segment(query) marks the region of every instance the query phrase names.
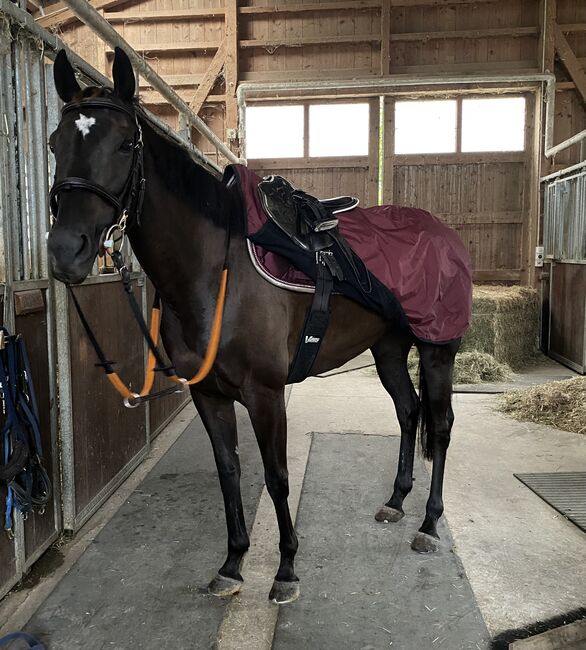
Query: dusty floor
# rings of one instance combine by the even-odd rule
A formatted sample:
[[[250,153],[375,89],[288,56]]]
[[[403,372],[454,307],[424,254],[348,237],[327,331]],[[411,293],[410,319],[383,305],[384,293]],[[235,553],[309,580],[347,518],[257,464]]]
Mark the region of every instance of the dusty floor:
[[[491,647],[490,638],[586,606],[586,536],[520,483],[512,473],[523,472],[585,470],[586,437],[510,420],[492,409],[497,395],[465,392],[454,396],[455,423],[447,468],[442,549],[436,556],[418,556],[407,546],[422,517],[429,479],[424,463],[417,461],[415,489],[405,504],[407,516],[399,524],[375,524],[372,514],[388,496],[394,475],[399,432],[392,404],[363,357],[355,361],[350,372],[312,379],[292,388],[288,406],[291,503],[301,541],[297,565],[303,592],[298,603],[279,609],[266,600],[278,559],[276,525],[271,503],[262,485],[262,469],[246,414],[239,410],[245,507],[253,544],[242,568],[246,587],[230,601],[219,601],[205,594],[205,586],[223,560],[225,536],[220,493],[205,432],[190,408],[181,415],[188,428],[161,436],[161,458],[141,482],[135,476],[99,526],[90,523],[86,549],[70,556],[54,578],[0,604],[0,634],[22,627],[43,637],[49,649],[102,648],[211,648],[247,650],[305,648],[398,648],[408,650],[442,647],[454,650]],[[551,365],[528,373],[545,377],[572,373]]]

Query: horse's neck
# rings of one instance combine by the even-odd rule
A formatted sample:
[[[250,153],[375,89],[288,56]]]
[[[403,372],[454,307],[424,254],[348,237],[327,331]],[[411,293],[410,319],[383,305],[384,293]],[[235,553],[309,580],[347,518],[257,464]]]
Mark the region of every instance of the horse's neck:
[[[132,245],[143,268],[162,296],[163,300],[179,310],[185,308],[185,300],[188,295],[194,309],[202,309],[215,293],[225,255],[226,226],[237,206],[234,194],[202,167],[195,165],[178,146],[146,125],[144,129],[146,186],[143,208],[139,224],[129,234]]]

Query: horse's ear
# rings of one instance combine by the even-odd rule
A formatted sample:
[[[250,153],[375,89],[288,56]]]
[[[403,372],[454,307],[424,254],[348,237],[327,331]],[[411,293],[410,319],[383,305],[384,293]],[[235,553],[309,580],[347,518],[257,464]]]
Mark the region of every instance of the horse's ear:
[[[70,101],[81,89],[76,79],[74,70],[67,57],[65,50],[61,49],[58,53],[55,59],[53,68],[54,82],[59,97],[66,103]]]
[[[121,48],[116,47],[113,68],[114,93],[123,100],[127,101],[131,101],[134,96],[136,88],[136,81],[132,65],[128,56]]]

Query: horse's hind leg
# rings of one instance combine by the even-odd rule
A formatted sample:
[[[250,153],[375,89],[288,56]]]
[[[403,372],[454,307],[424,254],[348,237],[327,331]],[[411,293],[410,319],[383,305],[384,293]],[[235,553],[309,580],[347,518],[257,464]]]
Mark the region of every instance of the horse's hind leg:
[[[192,388],[192,397],[199,414],[211,440],[225,506],[225,511],[228,533],[228,553],[226,561],[208,587],[209,592],[216,596],[229,596],[239,591],[243,581],[240,571],[241,559],[250,546],[244,518],[240,488],[240,466],[237,445],[237,430],[234,406],[234,401],[227,398],[205,395]]]
[[[412,478],[418,414],[418,399],[407,370],[407,357],[412,344],[410,339],[398,338],[393,334],[388,334],[371,348],[375,360],[377,371],[383,385],[394,401],[397,416],[401,430],[401,439],[397,473],[391,498],[378,511],[375,516],[377,521],[398,521],[404,516],[403,507],[403,501],[412,489],[413,477]]]
[[[430,494],[426,506],[426,515],[424,521],[412,543],[412,549],[421,552],[437,551],[439,547],[439,537],[437,531],[437,523],[443,512],[443,502],[442,493],[445,463],[454,416],[451,404],[454,360],[460,344],[460,339],[451,343],[442,345],[427,343],[418,343],[421,362],[420,371],[422,375],[420,382],[420,396],[422,403],[421,443],[425,457],[433,462]]]
[[[287,427],[284,394],[284,389],[275,390],[257,388],[246,399],[246,404],[257,439],[264,464],[266,487],[275,507],[280,536],[279,548],[281,555],[279,568],[268,598],[280,605],[295,600],[299,595],[299,582],[294,570],[294,561],[298,546],[298,541],[293,527],[288,504],[289,488],[287,462]]]

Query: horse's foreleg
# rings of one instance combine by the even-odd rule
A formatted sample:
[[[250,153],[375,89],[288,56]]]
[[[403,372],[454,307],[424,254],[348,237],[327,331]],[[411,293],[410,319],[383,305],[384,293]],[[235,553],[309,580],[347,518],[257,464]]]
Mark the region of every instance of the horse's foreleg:
[[[210,593],[217,596],[227,596],[238,592],[243,581],[240,571],[241,559],[250,546],[244,518],[240,488],[240,465],[237,447],[238,443],[234,401],[227,398],[205,395],[192,388],[193,400],[211,441],[223,496],[228,534],[228,553],[226,561],[208,587]]]
[[[287,427],[284,396],[284,389],[279,390],[257,390],[245,401],[257,439],[263,460],[265,472],[265,481],[268,492],[274,502],[280,535],[280,542],[279,546],[281,555],[280,565],[268,598],[278,603],[292,602],[299,596],[299,582],[294,570],[294,561],[298,546],[297,537],[293,527],[288,504],[289,489],[287,463]]]
[[[446,458],[454,417],[451,402],[454,358],[459,346],[459,341],[444,345],[420,344],[419,349],[422,366],[423,378],[422,387],[423,393],[424,425],[427,430],[427,438],[425,446],[425,453],[433,461],[430,493],[426,506],[426,515],[424,521],[412,543],[413,550],[420,552],[431,552],[439,550],[439,536],[437,532],[437,523],[443,512],[443,481]]]
[[[378,374],[384,387],[393,400],[401,431],[400,448],[397,473],[391,498],[377,512],[375,516],[377,521],[399,521],[404,516],[403,507],[403,501],[412,489],[414,453],[415,449],[418,412],[418,400],[407,369],[407,359],[411,344],[411,340],[402,340],[390,334],[379,341],[372,349]]]

